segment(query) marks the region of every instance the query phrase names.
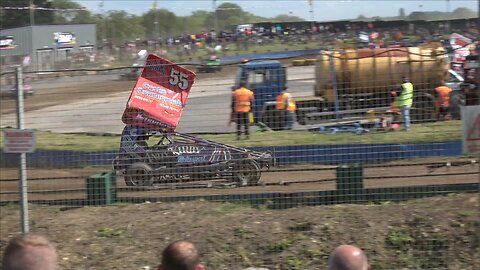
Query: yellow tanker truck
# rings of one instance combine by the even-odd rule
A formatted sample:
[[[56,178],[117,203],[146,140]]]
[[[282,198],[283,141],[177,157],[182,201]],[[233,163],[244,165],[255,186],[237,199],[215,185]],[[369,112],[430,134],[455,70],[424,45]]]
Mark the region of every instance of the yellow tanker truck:
[[[391,94],[401,83],[401,77],[406,75],[414,85],[414,104],[412,108],[412,119],[417,121],[433,119],[436,111],[435,106],[434,88],[447,81],[449,75],[448,60],[443,47],[429,47],[381,48],[373,49],[349,49],[341,51],[327,52],[322,52],[317,58],[315,69],[315,76],[314,95],[321,98],[313,99],[305,98],[298,101],[299,112],[298,117],[299,122],[303,123],[309,120],[322,120],[336,118],[343,118],[364,113],[369,110],[388,110],[393,100]]]

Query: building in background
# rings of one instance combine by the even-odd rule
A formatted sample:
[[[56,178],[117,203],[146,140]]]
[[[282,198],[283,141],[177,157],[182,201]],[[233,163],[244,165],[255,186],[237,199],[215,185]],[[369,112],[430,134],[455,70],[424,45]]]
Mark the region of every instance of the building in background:
[[[69,25],[39,25],[29,26],[0,30],[0,63],[2,67],[7,67],[21,64],[28,69],[38,71],[50,70],[62,68],[70,68],[74,62],[81,61],[89,62],[94,60],[97,42],[96,39],[96,24],[73,24]],[[77,63],[74,67],[78,67]]]

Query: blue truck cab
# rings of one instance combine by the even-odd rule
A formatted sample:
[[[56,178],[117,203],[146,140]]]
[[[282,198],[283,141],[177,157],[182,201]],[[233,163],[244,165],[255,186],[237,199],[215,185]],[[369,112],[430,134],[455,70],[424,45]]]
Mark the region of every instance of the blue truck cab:
[[[266,102],[274,102],[286,84],[286,70],[279,61],[269,60],[264,60],[260,61],[255,61],[239,64],[236,79],[233,89],[237,89],[241,82],[245,82],[248,88],[254,92],[254,99],[253,109],[255,120],[258,121],[262,116],[263,107]]]

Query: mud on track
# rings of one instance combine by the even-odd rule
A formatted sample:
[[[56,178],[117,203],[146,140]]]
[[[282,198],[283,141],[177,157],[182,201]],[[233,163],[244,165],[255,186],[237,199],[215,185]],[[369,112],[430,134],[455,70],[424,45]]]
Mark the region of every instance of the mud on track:
[[[138,191],[126,191],[122,188],[118,193],[118,197],[157,197],[199,195],[253,194],[273,192],[285,193],[290,192],[332,190],[336,188],[335,183],[336,173],[335,166],[305,165],[275,167],[270,171],[263,172],[261,179],[261,185],[255,186],[230,188],[160,189],[153,189]],[[475,183],[479,182],[479,163],[454,167],[444,167],[430,171],[425,164],[433,162],[467,160],[458,158],[445,158],[441,157],[398,161],[370,167],[366,166],[364,170],[364,188],[442,184]],[[87,177],[102,172],[108,172],[110,167],[88,167],[86,168],[62,169],[51,168],[47,169],[29,169],[27,173],[29,179],[29,200],[78,199],[86,199],[85,185]],[[0,201],[7,201],[18,200],[18,170],[14,168],[3,168],[0,172]],[[123,177],[117,176],[117,187],[126,188]]]

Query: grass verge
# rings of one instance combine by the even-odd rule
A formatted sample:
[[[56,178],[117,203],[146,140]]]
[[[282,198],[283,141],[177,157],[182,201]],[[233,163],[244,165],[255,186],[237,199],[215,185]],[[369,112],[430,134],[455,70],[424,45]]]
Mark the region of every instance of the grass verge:
[[[406,143],[439,142],[457,140],[461,140],[461,121],[450,121],[418,124],[412,125],[411,131],[407,132],[398,131],[396,132],[372,132],[359,135],[351,133],[325,134],[303,131],[271,131],[263,132],[255,131],[257,127],[252,127],[253,132],[250,140],[243,140],[237,141],[234,134],[202,134],[197,136],[222,143],[245,147],[277,146],[288,145],[321,144],[373,144]],[[44,131],[37,131],[37,149],[44,150],[65,150],[86,152],[116,150],[119,146],[120,136],[98,136],[82,134],[67,134],[55,133]],[[157,142],[156,138],[151,138],[149,142],[153,144]],[[0,137],[0,141],[3,146],[3,131]]]

